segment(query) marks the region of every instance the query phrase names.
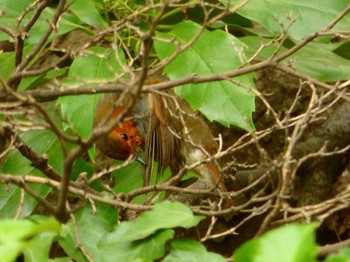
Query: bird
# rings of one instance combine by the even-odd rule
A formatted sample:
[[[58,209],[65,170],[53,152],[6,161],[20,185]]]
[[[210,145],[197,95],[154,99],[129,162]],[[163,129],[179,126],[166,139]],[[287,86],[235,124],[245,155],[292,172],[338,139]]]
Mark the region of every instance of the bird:
[[[120,160],[126,160],[133,157],[144,166],[145,173],[144,178],[144,186],[149,185],[153,160],[158,163],[158,174],[161,174],[169,166],[172,174],[175,175],[183,168],[199,163],[192,169],[199,177],[201,189],[218,189],[222,192],[228,192],[220,173],[220,168],[217,162],[205,160],[218,153],[218,145],[208,126],[202,117],[190,107],[188,103],[178,97],[173,90],[168,89],[158,92],[143,93],[134,100],[132,107],[125,112],[120,120],[107,135],[99,137],[96,142],[97,148],[110,158]],[[124,111],[130,97],[126,96],[120,103],[120,93],[108,93],[103,95],[97,104],[94,119],[94,127],[99,126],[103,123],[110,123]],[[149,76],[145,81],[144,85],[160,83],[168,80],[164,75]],[[144,150],[144,157],[140,156],[140,149]],[[229,203],[233,204],[230,198]]]

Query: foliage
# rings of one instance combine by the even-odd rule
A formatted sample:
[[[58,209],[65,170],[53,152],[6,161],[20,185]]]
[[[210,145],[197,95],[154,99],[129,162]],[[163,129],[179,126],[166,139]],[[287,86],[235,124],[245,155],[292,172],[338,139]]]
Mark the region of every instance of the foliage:
[[[61,261],[59,260],[49,260],[49,251],[55,237],[60,233],[61,225],[56,219],[48,217],[38,217],[32,216],[31,220],[28,219],[20,221],[10,220],[0,220],[0,230],[1,234],[0,239],[0,253],[2,261],[14,261],[19,254],[23,253],[25,261]]]
[[[295,261],[293,262],[302,261],[315,261],[316,255],[316,245],[313,232],[317,225],[315,224],[304,225],[300,224],[290,224],[271,231],[257,239],[250,240],[240,247],[235,253],[235,259],[238,261],[279,261],[277,260],[286,261]]]
[[[13,44],[14,50],[7,52],[0,51],[1,111],[0,219],[0,257],[5,261],[14,261],[21,253],[26,261],[65,261],[70,258],[79,261],[151,261],[159,259],[166,261],[226,261],[223,256],[207,250],[204,244],[197,240],[179,237],[175,233],[178,228],[195,228],[204,217],[192,214],[191,209],[181,203],[161,202],[132,221],[119,222],[117,208],[122,212],[133,212],[150,209],[141,204],[155,189],[140,193],[142,179],[138,165],[133,163],[125,167],[118,161],[112,175],[117,183],[107,190],[100,180],[94,165],[96,157],[93,144],[96,139],[93,126],[93,119],[97,101],[101,93],[127,90],[129,79],[154,68],[161,68],[171,81],[167,88],[175,87],[177,94],[210,120],[226,126],[234,126],[253,133],[255,128],[252,115],[255,109],[255,97],[261,95],[255,88],[255,71],[271,66],[294,74],[312,83],[345,81],[350,78],[349,42],[343,39],[343,31],[348,32],[349,15],[340,16],[349,5],[349,0],[326,1],[313,0],[299,1],[279,0],[189,1],[185,2],[173,1],[163,8],[166,1],[150,1],[147,7],[141,1],[95,0],[56,1],[0,0],[0,42]],[[267,233],[259,238],[250,240],[234,251],[234,261],[316,261],[317,251],[314,234],[316,224],[290,224]],[[67,195],[80,204],[66,224],[62,224],[65,212]],[[49,250],[56,240],[69,258],[49,258]],[[43,206],[52,205],[50,213],[60,219],[61,224],[51,217],[37,217],[38,201]],[[64,45],[67,35],[84,32],[80,44],[71,43]],[[326,261],[346,261],[349,251],[345,249],[338,254],[329,256]],[[51,194],[57,196],[53,204],[44,200]],[[142,91],[155,91],[157,87],[146,87]],[[71,182],[62,190],[64,178]],[[165,181],[169,175],[169,169],[161,180]],[[6,100],[5,92],[10,93],[11,99]],[[90,160],[84,155],[87,150]]]

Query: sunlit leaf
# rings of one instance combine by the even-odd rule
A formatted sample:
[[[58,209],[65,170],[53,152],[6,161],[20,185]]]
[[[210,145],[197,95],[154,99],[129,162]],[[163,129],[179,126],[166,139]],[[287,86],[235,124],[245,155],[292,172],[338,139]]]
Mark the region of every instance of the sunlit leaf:
[[[241,262],[266,262],[275,261],[294,262],[315,261],[317,248],[315,240],[315,229],[317,224],[313,223],[314,224],[290,224],[272,230],[257,238],[248,241],[235,251],[234,257],[234,261]]]
[[[323,260],[326,262],[350,262],[350,248],[346,247],[338,251],[337,253],[331,254],[325,258],[327,259]]]
[[[0,220],[0,256],[2,261],[14,261],[19,254],[23,252],[27,261],[48,261],[49,249],[52,243],[53,237],[59,233],[61,229],[60,225],[56,219],[52,218],[45,218],[37,222],[26,220]],[[40,255],[35,253],[40,249]]]

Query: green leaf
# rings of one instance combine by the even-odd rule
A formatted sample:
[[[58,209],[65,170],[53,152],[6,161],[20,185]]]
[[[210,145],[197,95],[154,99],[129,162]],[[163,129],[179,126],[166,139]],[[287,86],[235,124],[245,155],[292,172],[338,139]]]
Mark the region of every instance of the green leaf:
[[[49,249],[52,243],[53,237],[59,233],[61,228],[57,220],[51,217],[42,219],[38,222],[27,220],[0,220],[0,256],[2,261],[14,261],[19,254],[23,252],[26,259],[26,261],[47,261],[48,259]],[[40,252],[42,254],[35,254],[39,247],[41,247]],[[45,243],[41,242],[45,239]]]
[[[0,68],[2,68],[2,70],[0,70],[0,76],[3,80],[7,80],[10,76],[12,72],[15,68],[15,54],[14,52],[2,53],[0,51]]]
[[[47,83],[52,79],[57,78],[64,75],[67,71],[67,68],[63,68],[61,69],[54,69],[49,71],[45,74],[36,76],[32,76],[23,78],[18,88],[18,91],[22,91],[30,89],[35,89],[41,85],[45,84],[43,83]]]
[[[164,256],[165,250],[165,243],[169,240],[174,237],[174,231],[169,229],[167,230],[161,230],[155,233],[151,236],[147,238],[136,241],[129,241],[119,242],[116,246],[115,243],[111,243],[104,241],[99,245],[102,255],[102,261],[105,262],[126,261],[124,262],[133,261],[153,261],[160,258]]]
[[[350,78],[350,61],[337,55],[332,51],[333,45],[329,44],[311,43],[299,50],[294,54],[282,61],[283,65],[290,66],[290,64],[294,64],[297,71],[306,75],[322,81],[329,81],[327,82],[345,80]],[[267,44],[268,40],[257,37],[244,37],[240,39],[249,47],[244,52],[249,56],[253,56],[262,44]],[[278,47],[278,44],[269,44],[258,54],[257,59],[261,60],[265,60],[272,56]],[[279,51],[277,55],[279,55],[289,50],[283,46]]]
[[[190,228],[198,224],[204,217],[202,216],[194,216],[190,208],[181,203],[177,202],[164,201],[155,205],[153,210],[142,213],[135,221],[125,222],[117,226],[113,232],[106,237],[106,241],[114,243],[117,243],[125,241],[133,241],[145,238],[153,234],[160,229],[168,229],[178,227]]]
[[[34,131],[29,131],[23,134],[22,138],[27,144],[30,147],[39,154],[47,154],[49,157],[49,164],[60,174],[62,170],[63,153],[62,155],[60,144],[57,139],[57,138],[51,131],[45,130],[36,130]],[[8,187],[1,183],[0,186],[0,218],[10,218],[15,215],[20,204],[21,190],[18,186],[11,185]],[[17,150],[13,150],[7,157],[3,165],[0,169],[2,173],[17,175],[27,175],[29,174],[39,176],[44,176],[41,172],[30,165],[30,161],[24,158]],[[36,200],[26,194],[21,211],[20,217],[25,217],[31,214],[37,204]],[[42,196],[44,196],[48,193],[50,189],[48,186],[36,184],[27,184],[30,188]]]
[[[271,32],[283,33],[283,29],[281,23],[286,30],[288,26],[293,20],[292,24],[288,29],[288,34],[294,39],[299,40],[311,34],[320,30],[328,24],[349,5],[349,0],[339,0],[335,1],[321,0],[298,0],[294,1],[286,0],[251,0],[236,12],[245,17],[258,22]],[[350,23],[350,16],[346,16],[335,26],[335,30],[348,30],[348,26]],[[239,0],[230,1],[233,4],[243,2]]]
[[[256,239],[249,240],[236,250],[234,256],[234,260],[238,262],[269,262],[274,261],[293,262],[316,261],[317,246],[315,242],[315,235],[314,231],[317,226],[316,222],[311,224],[290,224],[271,230],[260,237]]]
[[[25,259],[26,262],[44,262],[49,261],[49,254],[51,247],[52,243],[56,237],[57,233],[48,232],[44,232],[44,233],[38,235],[33,238],[30,242],[30,244],[23,252]]]
[[[142,187],[143,183],[142,173],[140,163],[139,163],[135,161],[124,167],[113,172],[112,175],[113,176],[115,180],[114,191],[118,193],[122,192],[123,193],[128,193],[135,189],[140,188]]]
[[[87,24],[92,26],[95,27],[106,27],[107,25],[105,21],[102,18],[96,8],[95,3],[93,0],[75,0],[71,6],[70,5],[70,10],[74,13],[75,13],[77,17]]]
[[[124,193],[129,193],[134,190],[141,188],[143,185],[143,172],[139,162],[134,161],[128,165],[113,172],[112,175],[115,180],[115,184],[113,190],[117,193],[123,192]],[[170,168],[167,168],[164,172],[162,176],[158,179],[157,172],[157,163],[153,163],[153,167],[152,171],[150,185],[161,183],[168,179],[171,174]],[[141,203],[152,193],[140,195],[134,198],[133,202],[137,203]],[[164,192],[160,192],[158,195],[158,199],[160,199],[164,196]]]
[[[93,123],[94,114],[96,107],[97,101],[100,95],[81,95],[79,96],[71,96],[61,97],[57,100],[57,104],[60,105],[63,116],[67,119],[71,126],[83,139],[87,138],[91,135]],[[69,124],[66,129],[70,127]]]
[[[181,203],[166,201],[155,205],[152,210],[143,213],[134,221],[128,222],[124,222],[116,226],[115,230],[103,238],[99,245],[100,250],[103,250],[103,261],[132,261],[137,258],[142,258],[152,260],[159,258],[164,255],[164,245],[166,241],[172,238],[174,233],[171,229],[177,227],[181,227],[188,228],[196,225],[204,218],[201,216],[194,216],[192,212],[188,207]]]
[[[250,131],[253,127],[252,114],[255,108],[254,99],[254,94],[248,90],[254,87],[254,74],[247,74],[233,79],[238,85],[228,81],[222,81],[205,83],[196,85],[190,84],[177,88],[176,92],[183,98],[196,110],[200,110],[208,119],[217,121],[224,125],[234,125]],[[243,51],[243,44],[236,38],[222,31],[218,30],[212,31],[204,30],[198,40],[189,48],[179,55],[165,67],[165,72],[172,80],[195,74],[202,76],[232,71],[246,61]],[[189,21],[175,25],[171,32],[167,33],[157,33],[157,39],[176,40],[183,44],[188,43],[194,36],[200,32],[201,28],[198,24]],[[171,43],[159,40],[155,42],[155,49],[159,57],[163,60],[172,55],[176,50],[176,45]]]
[[[296,61],[296,70],[319,80],[327,82],[331,82],[335,81],[346,80],[350,78],[350,60],[345,59],[339,56],[332,52],[327,50],[320,45],[312,44],[304,47],[296,53],[290,57],[290,61]]]
[[[1,18],[1,24],[13,29],[16,24],[18,17],[34,2],[30,0],[4,0],[0,5],[0,9],[6,8],[6,15]],[[26,39],[25,44],[29,44],[32,45],[37,43],[42,37],[45,33],[46,30],[50,27],[49,23],[52,19],[54,15],[56,10],[52,8],[45,8],[39,18],[32,27],[29,32],[29,38]],[[51,39],[55,33],[55,35],[61,35],[77,28],[82,28],[78,19],[70,14],[64,13],[60,20],[59,26],[55,32],[51,34]],[[27,13],[27,15],[23,17],[19,30],[34,16],[35,9]],[[9,37],[4,33],[0,31],[0,40],[9,40]]]
[[[75,84],[80,86],[84,84],[100,84],[104,82],[108,82],[115,79],[123,72],[122,68],[126,63],[124,55],[121,49],[116,52],[109,48],[97,47],[93,47],[88,49],[88,53],[80,56],[75,59],[70,67],[68,77],[65,83],[69,85]]]
[[[340,250],[340,251],[334,254],[329,255],[325,260],[325,262],[350,262],[350,248],[347,247]]]
[[[174,240],[171,244],[171,249],[169,255],[164,258],[163,262],[180,262],[184,261],[189,262],[194,262],[198,261],[205,262],[223,262],[227,261],[225,258],[217,254],[210,252],[208,252],[202,244],[194,240],[190,239],[180,239]]]
[[[97,246],[98,242],[109,232],[110,232],[117,221],[118,217],[115,207],[108,206],[103,204],[95,203],[97,210],[96,214],[92,214],[91,206],[87,205],[76,213],[76,221],[79,232],[79,236],[82,244],[93,258],[95,262],[101,261],[101,253]],[[81,251],[76,248],[76,237],[72,221],[70,220],[67,224],[63,226],[61,236],[60,234],[59,243],[66,253],[72,258],[78,261],[86,261]]]

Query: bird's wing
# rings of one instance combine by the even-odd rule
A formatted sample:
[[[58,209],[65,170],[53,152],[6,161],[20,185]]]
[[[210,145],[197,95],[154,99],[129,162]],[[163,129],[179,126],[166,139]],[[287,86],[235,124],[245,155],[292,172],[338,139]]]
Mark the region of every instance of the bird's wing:
[[[148,131],[146,132],[145,145],[145,161],[149,163],[149,166],[147,168],[145,178],[145,185],[148,185],[151,173],[153,166],[152,160],[158,161],[158,175],[162,174],[163,171],[168,167],[170,163],[173,159],[179,143],[178,139],[170,130],[177,132],[175,127],[168,114],[169,112],[165,105],[165,101],[161,95],[154,93],[150,93],[148,96],[148,101],[150,108],[151,113],[149,120]]]

